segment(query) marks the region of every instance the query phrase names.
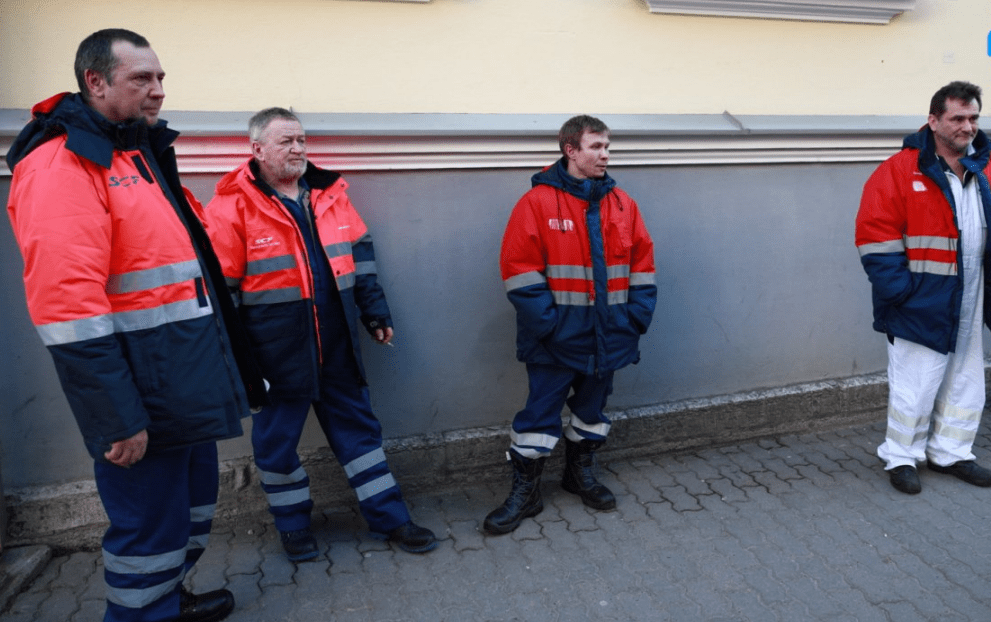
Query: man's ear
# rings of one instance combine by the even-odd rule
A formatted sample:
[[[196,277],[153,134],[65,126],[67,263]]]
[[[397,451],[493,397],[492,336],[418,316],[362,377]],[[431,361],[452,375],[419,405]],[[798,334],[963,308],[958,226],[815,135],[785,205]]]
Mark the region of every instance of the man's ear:
[[[106,77],[92,69],[86,69],[84,75],[84,82],[89,92],[89,100],[100,99],[103,97],[108,85]]]
[[[573,145],[566,143],[564,146],[564,153],[567,159],[570,160],[574,159],[575,155],[580,150]]]

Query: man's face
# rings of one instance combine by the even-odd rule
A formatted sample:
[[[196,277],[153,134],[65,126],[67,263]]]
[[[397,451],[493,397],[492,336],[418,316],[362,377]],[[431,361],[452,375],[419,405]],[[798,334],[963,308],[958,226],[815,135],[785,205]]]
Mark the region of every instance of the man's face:
[[[127,41],[115,41],[111,49],[118,62],[110,81],[90,70],[86,72],[86,83],[90,90],[90,105],[114,123],[143,119],[150,125],[155,125],[165,97],[162,83],[165,74],[154,51],[149,47],[136,47]]]
[[[304,129],[298,121],[276,118],[264,129],[258,141],[252,142],[252,151],[265,181],[294,182],[301,178],[306,169],[307,161]]]
[[[608,133],[598,133],[585,131],[582,136],[579,149],[569,145],[565,145],[565,151],[568,158],[568,173],[579,179],[592,178],[600,178],[605,174],[609,156],[610,137]]]
[[[958,157],[966,154],[968,147],[974,139],[978,130],[978,122],[980,109],[976,100],[967,102],[957,99],[947,99],[945,112],[940,116],[929,114],[928,125],[935,135],[937,153],[941,155]]]

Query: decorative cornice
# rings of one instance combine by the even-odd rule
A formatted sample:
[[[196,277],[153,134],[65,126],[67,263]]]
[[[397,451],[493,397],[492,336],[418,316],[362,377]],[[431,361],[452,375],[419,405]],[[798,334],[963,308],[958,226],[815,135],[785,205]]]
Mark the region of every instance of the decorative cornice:
[[[903,136],[921,127],[924,117],[846,116],[802,116],[724,115],[602,115],[612,132],[611,167],[680,165],[882,161],[900,147]],[[556,133],[568,115],[386,114],[309,114],[299,114],[308,135],[308,157],[318,165],[335,170],[426,170],[494,168],[532,168],[546,165],[559,157]],[[185,173],[224,173],[238,166],[249,156],[246,128],[250,112],[221,113],[181,112],[169,114],[170,126],[183,132],[176,144],[180,170]],[[6,154],[14,137],[30,116],[27,110],[0,110],[0,153]],[[0,163],[0,176],[9,175],[5,162]]]
[[[734,17],[878,24],[888,24],[895,16],[915,8],[915,0],[834,0],[830,1],[816,0],[646,0],[650,13],[664,13]]]

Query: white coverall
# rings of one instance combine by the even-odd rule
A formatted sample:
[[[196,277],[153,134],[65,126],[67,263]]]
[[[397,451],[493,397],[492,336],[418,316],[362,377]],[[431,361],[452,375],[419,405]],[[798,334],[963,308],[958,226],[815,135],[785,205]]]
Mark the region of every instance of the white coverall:
[[[983,312],[984,290],[983,265],[987,227],[976,181],[972,176],[965,188],[954,172],[946,171],[957,209],[957,220],[960,232],[958,252],[962,253],[964,287],[955,351],[944,355],[919,344],[898,338],[888,345],[888,361],[889,400],[886,439],[877,449],[878,456],[887,463],[886,471],[904,465],[914,466],[927,459],[942,466],[976,458],[971,451],[985,403],[983,348]]]

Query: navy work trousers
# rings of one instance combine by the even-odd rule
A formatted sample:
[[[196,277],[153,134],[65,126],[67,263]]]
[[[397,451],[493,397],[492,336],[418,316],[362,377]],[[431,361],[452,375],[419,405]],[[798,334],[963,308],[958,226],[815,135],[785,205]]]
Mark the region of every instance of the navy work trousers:
[[[368,388],[350,380],[350,375],[341,382],[334,382],[325,368],[320,391],[320,399],[312,404],[315,414],[331,448],[345,471],[350,485],[356,491],[360,510],[371,531],[385,534],[411,519],[397,483],[388,466],[382,447],[382,432],[380,423],[372,412]],[[277,401],[253,415],[252,439],[255,463],[278,530],[283,532],[309,528],[312,503],[309,488],[309,478],[299,460],[297,448],[311,404],[307,400],[294,402]]]
[[[570,441],[579,442],[583,440],[605,441],[612,423],[603,413],[607,399],[612,391],[614,373],[610,372],[603,377],[583,374],[560,366],[540,364],[527,364],[529,384],[529,393],[525,407],[514,418],[511,434],[511,450],[526,458],[548,457],[563,433]],[[561,412],[566,403],[572,414],[566,426],[562,425]]]
[[[216,444],[211,442],[184,448],[147,453],[142,460],[127,469],[103,462],[95,463],[95,479],[101,499],[110,521],[102,542],[108,603],[104,622],[155,622],[176,619],[179,615],[179,588],[186,574],[200,557],[206,544],[215,510],[218,491],[218,464]]]

